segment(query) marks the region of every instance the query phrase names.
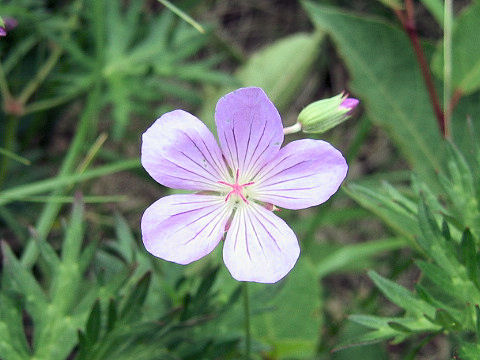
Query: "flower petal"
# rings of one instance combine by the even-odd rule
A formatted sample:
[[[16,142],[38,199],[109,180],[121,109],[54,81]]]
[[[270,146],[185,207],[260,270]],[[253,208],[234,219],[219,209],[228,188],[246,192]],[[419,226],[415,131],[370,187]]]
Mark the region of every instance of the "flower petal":
[[[278,111],[262,89],[253,87],[239,89],[226,95],[219,100],[216,107],[215,116],[218,134],[223,153],[234,174],[239,169],[241,181],[247,181],[267,162],[276,155],[284,139],[282,122]]]
[[[300,209],[318,205],[328,200],[338,189],[347,174],[348,166],[341,153],[328,143],[320,140],[305,139],[291,142],[281,149],[277,157],[261,170],[254,180],[255,184],[249,187],[255,199],[289,209]]]
[[[150,206],[143,215],[141,222],[142,238],[146,249],[152,254],[165,260],[181,264],[187,264],[199,259],[212,251],[223,237],[226,224],[232,211],[225,202],[223,197],[210,195],[184,194],[178,194],[161,198]]]
[[[296,236],[284,221],[263,207],[254,203],[244,206],[240,206],[237,210],[227,234],[223,250],[223,259],[232,276],[238,281],[250,281],[264,283],[275,283],[284,277],[294,266],[298,258],[300,250]]]
[[[173,188],[191,190],[218,190],[223,188],[218,182],[228,176],[228,171],[222,157],[220,149],[213,135],[201,121],[192,115],[182,110],[177,110],[167,113],[160,117],[142,136],[141,162],[144,167],[151,176],[162,185]]]

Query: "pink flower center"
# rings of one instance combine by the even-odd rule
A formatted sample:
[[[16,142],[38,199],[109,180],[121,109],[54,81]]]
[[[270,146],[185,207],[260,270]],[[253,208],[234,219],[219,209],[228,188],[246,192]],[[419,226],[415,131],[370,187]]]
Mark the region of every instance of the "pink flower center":
[[[243,188],[250,185],[254,184],[254,182],[250,182],[242,184],[239,184],[239,171],[237,168],[235,182],[236,183],[232,184],[222,181],[218,181],[218,183],[231,187],[232,189],[227,195],[225,199],[225,201],[229,201],[228,200],[232,195],[236,195],[242,199],[245,203],[249,203],[247,199],[243,193]]]

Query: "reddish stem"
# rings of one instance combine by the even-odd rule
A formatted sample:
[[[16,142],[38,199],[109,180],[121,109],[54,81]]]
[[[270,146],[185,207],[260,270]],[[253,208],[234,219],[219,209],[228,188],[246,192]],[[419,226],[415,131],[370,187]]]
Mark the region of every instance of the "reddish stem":
[[[418,62],[429,94],[430,99],[437,121],[440,130],[443,137],[446,137],[446,130],[444,113],[441,107],[437,92],[433,80],[429,66],[420,43],[416,27],[414,15],[414,9],[412,0],[405,0],[405,11],[397,10],[395,12],[409,38],[414,50]]]

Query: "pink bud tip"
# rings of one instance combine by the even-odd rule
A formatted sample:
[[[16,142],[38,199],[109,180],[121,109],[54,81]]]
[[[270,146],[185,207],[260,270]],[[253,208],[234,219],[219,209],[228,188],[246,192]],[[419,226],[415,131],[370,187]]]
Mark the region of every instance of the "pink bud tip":
[[[1,27],[0,28],[0,37],[2,37],[6,36],[7,32],[6,32],[5,28]]]
[[[359,100],[355,98],[346,98],[340,105],[341,107],[353,110],[359,103]]]

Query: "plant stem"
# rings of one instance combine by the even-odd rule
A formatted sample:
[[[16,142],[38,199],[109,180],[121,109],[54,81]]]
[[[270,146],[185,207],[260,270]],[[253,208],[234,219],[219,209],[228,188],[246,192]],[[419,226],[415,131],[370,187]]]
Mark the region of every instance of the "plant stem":
[[[244,305],[245,327],[245,359],[249,360],[250,359],[251,349],[251,342],[250,319],[250,308],[249,303],[248,286],[248,282],[244,282],[242,283],[243,289]]]
[[[43,82],[56,64],[63,52],[62,48],[56,45],[53,51],[47,60],[40,69],[37,73],[35,77],[29,82],[18,97],[18,99],[22,104],[26,104],[28,100]]]
[[[446,138],[450,138],[450,129],[451,115],[453,110],[451,102],[452,96],[451,82],[452,74],[452,34],[453,12],[453,0],[445,0],[444,13],[444,87],[443,100],[445,112],[445,134]]]
[[[0,62],[0,92],[4,100],[4,102],[11,97],[11,96],[5,74],[2,64]]]
[[[445,129],[445,119],[443,111],[440,105],[439,99],[432,77],[429,65],[426,59],[418,37],[418,35],[415,23],[414,13],[414,9],[412,0],[405,0],[405,7],[406,9],[405,13],[400,10],[395,10],[395,14],[399,19],[405,31],[409,38],[412,45],[424,79],[430,99],[437,121],[441,133],[444,137],[446,136]]]
[[[97,76],[97,81],[93,89],[89,92],[86,103],[84,112],[81,117],[75,133],[75,136],[70,146],[59,171],[57,177],[64,177],[73,174],[77,159],[79,158],[86,141],[89,131],[96,131],[96,122],[94,118],[97,116],[100,110],[101,78]],[[55,219],[60,211],[62,204],[56,203],[46,203],[44,208],[41,213],[36,224],[36,230],[39,238],[46,239]],[[21,258],[22,264],[27,267],[32,267],[37,259],[38,251],[35,240],[32,236],[28,241]],[[51,195],[56,196],[64,195],[66,188],[60,185],[55,187]]]
[[[299,123],[297,123],[293,125],[288,127],[285,127],[283,130],[284,135],[293,134],[298,132],[301,131],[301,124]]]
[[[4,149],[9,152],[13,152],[15,143],[16,135],[17,127],[18,129],[19,118],[13,115],[8,115],[7,118],[5,131],[4,136]],[[7,175],[10,158],[4,155],[0,157],[0,189]]]

